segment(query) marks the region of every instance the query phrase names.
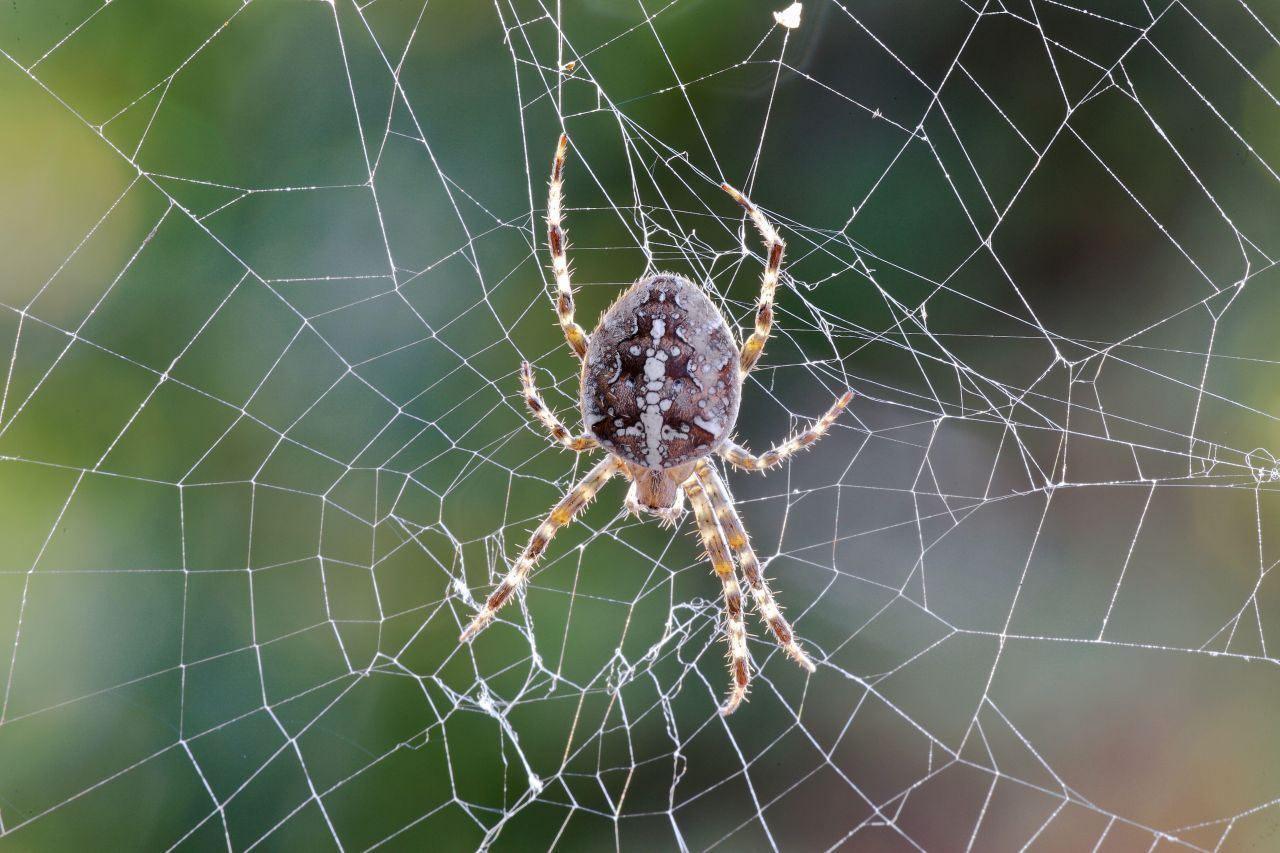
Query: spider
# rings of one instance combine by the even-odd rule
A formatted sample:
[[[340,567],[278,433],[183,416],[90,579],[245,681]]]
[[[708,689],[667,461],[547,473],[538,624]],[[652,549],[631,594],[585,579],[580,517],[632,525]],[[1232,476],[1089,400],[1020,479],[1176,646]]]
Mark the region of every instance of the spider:
[[[753,332],[739,350],[728,323],[700,288],[679,274],[655,273],[637,280],[607,310],[590,336],[576,322],[562,217],[562,178],[568,139],[561,134],[552,166],[547,219],[550,254],[558,291],[557,314],[567,342],[581,362],[581,415],[589,432],[574,436],[548,407],[537,390],[531,365],[525,361],[521,370],[524,397],[533,414],[560,445],[578,453],[602,447],[608,455],[571,489],[534,531],[523,552],[458,639],[461,643],[473,639],[522,585],[557,531],[583,509],[612,476],[621,475],[632,481],[624,501],[629,512],[654,514],[663,525],[675,525],[683,514],[684,497],[688,495],[706,554],[723,586],[731,686],[720,712],[726,716],[736,710],[746,695],[751,678],[740,587],[730,554],[735,555],[760,615],[786,654],[809,672],[816,670],[775,602],[725,484],[707,459],[715,452],[733,466],[755,472],[771,468],[820,439],[854,395],[848,390],[816,423],[758,457],[729,438],[738,414],[743,379],[758,361],[771,330],[774,297],[785,245],[770,222],[744,195],[725,183],[721,188],[743,207],[764,240],[767,254]]]

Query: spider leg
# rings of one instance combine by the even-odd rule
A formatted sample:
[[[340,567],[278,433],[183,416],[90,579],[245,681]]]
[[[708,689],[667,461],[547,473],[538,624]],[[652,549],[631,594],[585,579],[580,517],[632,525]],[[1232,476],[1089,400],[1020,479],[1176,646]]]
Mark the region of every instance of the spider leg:
[[[823,416],[805,431],[794,435],[781,444],[758,456],[751,453],[745,448],[730,440],[726,440],[717,451],[724,459],[734,466],[748,470],[764,470],[778,465],[786,459],[813,444],[825,434],[835,420],[852,399],[854,393],[850,390],[843,394]]]
[[[599,463],[565,495],[533,533],[523,552],[490,596],[485,606],[460,635],[459,642],[467,642],[486,627],[496,613],[522,584],[559,528],[565,525],[592,500],[601,487],[620,470],[620,462],[611,455]]]
[[[715,470],[704,461],[699,464],[696,475],[705,489],[709,500],[745,577],[760,617],[766,622],[787,655],[809,672],[815,672],[815,665],[795,640],[791,626],[782,615],[768,584],[760,570],[760,565],[741,520],[728,494],[726,486]]]
[[[732,680],[729,693],[719,713],[726,716],[734,712],[745,697],[750,681],[750,660],[747,646],[741,592],[725,537],[701,484],[696,475],[687,480],[683,486],[693,507],[702,542],[716,574],[721,579],[726,610],[726,633],[729,649],[729,667]]]
[[[584,359],[588,344],[588,337],[583,328],[574,321],[574,302],[568,265],[566,235],[562,225],[562,179],[568,136],[561,134],[553,163],[550,182],[547,219],[550,253],[557,286],[557,314],[567,341],[579,359]]]
[[[542,398],[537,389],[531,365],[527,362],[522,362],[521,377],[525,399],[529,408],[555,440],[565,448],[578,452],[594,449],[600,445],[592,435],[572,436],[570,432],[550,409]]]
[[[785,245],[773,226],[750,200],[728,184],[722,184],[722,189],[743,207],[753,222],[765,243],[767,258],[761,281],[761,291],[758,300],[754,331],[742,347],[740,358],[740,367],[743,375],[749,372],[757,362],[770,335],[773,319],[773,302]]]

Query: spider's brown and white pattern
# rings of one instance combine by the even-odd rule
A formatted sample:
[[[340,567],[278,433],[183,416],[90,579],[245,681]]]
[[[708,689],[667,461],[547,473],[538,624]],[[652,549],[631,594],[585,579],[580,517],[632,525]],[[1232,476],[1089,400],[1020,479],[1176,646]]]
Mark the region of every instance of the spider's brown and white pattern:
[[[675,524],[682,514],[685,495],[691,502],[704,548],[723,587],[732,684],[721,713],[728,715],[742,702],[750,681],[750,665],[735,557],[759,613],[786,654],[811,673],[814,668],[775,601],[724,483],[707,458],[715,452],[734,466],[754,471],[772,468],[821,437],[852,398],[851,390],[840,397],[826,414],[805,431],[757,457],[730,439],[738,414],[743,379],[759,359],[772,327],[773,300],[785,245],[773,227],[746,197],[725,183],[722,188],[744,208],[764,240],[767,255],[753,332],[739,350],[728,323],[698,286],[677,274],[661,273],[646,276],[630,286],[604,314],[590,337],[575,321],[562,218],[562,177],[567,141],[562,134],[553,164],[548,205],[548,239],[558,294],[557,311],[567,342],[582,362],[580,409],[588,432],[575,437],[548,408],[536,389],[531,365],[524,363],[521,375],[527,405],[556,441],[575,452],[604,448],[608,455],[565,495],[533,533],[521,555],[459,639],[464,643],[479,633],[522,584],[558,529],[568,523],[615,474],[632,481],[624,503],[631,512],[655,514],[663,524]]]

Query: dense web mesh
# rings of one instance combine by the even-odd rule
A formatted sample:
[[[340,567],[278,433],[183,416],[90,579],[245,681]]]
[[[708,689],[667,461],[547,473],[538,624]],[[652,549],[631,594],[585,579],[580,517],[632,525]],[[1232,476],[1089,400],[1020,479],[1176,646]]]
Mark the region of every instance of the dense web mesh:
[[[65,1],[0,9],[0,376],[0,847],[396,848],[861,849],[1249,849],[1275,846],[1280,822],[1277,530],[1276,257],[1280,256],[1280,18],[1273,4],[1232,0],[812,1],[780,22],[777,5],[716,0],[446,3],[399,0],[174,4]],[[762,261],[758,237],[718,183],[743,187],[789,242],[772,342],[746,385],[737,437],[758,453],[819,414],[847,387],[857,397],[824,441],[769,477],[726,471],[738,508],[817,673],[794,667],[752,615],[753,692],[733,717],[715,713],[727,686],[719,593],[687,520],[675,531],[625,515],[618,481],[554,541],[530,585],[471,646],[456,637],[552,503],[596,461],[555,448],[522,407],[517,368],[528,359],[551,406],[576,426],[577,366],[557,326],[542,225],[551,155],[561,129],[571,135],[566,210],[580,321],[586,325],[644,271],[673,270],[698,281],[731,321],[749,329]]]

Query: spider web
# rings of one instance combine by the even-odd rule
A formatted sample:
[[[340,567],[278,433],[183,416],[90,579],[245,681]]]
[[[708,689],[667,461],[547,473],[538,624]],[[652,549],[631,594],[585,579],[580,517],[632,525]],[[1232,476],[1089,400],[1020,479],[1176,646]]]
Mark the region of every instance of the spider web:
[[[808,2],[798,29],[774,24],[779,5],[703,0],[634,3],[212,2],[174,8],[123,0],[14,5],[0,12],[3,192],[0,433],[0,843],[7,847],[310,848],[1009,849],[1250,849],[1274,846],[1279,816],[1276,546],[1276,259],[1280,254],[1280,20],[1268,3],[1163,1]],[[553,543],[531,585],[471,647],[455,638],[551,504],[593,463],[554,448],[523,408],[516,369],[528,359],[552,407],[576,423],[576,366],[556,328],[542,229],[549,158],[561,128],[571,135],[567,221],[583,325],[646,269],[690,275],[741,328],[750,323],[762,258],[756,237],[718,182],[747,190],[789,241],[772,341],[746,386],[738,436],[758,453],[819,414],[848,386],[858,396],[824,441],[770,477],[727,472],[738,506],[817,674],[793,666],[751,616],[751,700],[727,720],[715,712],[727,685],[719,592],[691,534],[625,516],[617,482]]]

